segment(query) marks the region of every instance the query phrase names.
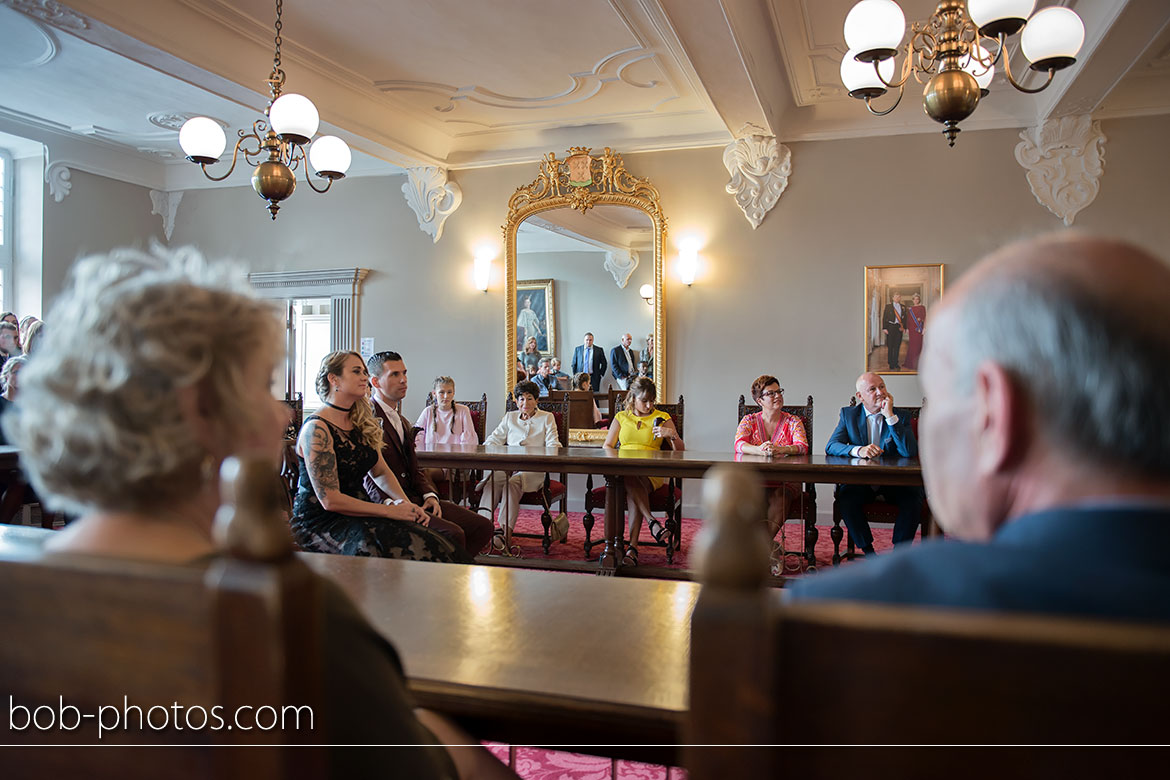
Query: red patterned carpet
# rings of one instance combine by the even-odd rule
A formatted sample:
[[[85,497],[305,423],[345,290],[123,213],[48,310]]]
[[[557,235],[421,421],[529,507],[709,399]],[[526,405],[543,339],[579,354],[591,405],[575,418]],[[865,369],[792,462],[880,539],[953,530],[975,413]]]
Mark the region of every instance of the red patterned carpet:
[[[694,537],[700,528],[702,520],[682,518],[682,548],[676,551],[673,565],[667,563],[665,547],[656,546],[644,524],[640,535],[639,548],[639,563],[643,566],[666,567],[677,569],[688,569],[688,554],[692,547]],[[583,513],[569,512],[570,530],[567,542],[552,544],[547,559],[585,561]],[[815,550],[818,567],[826,568],[832,565],[833,546],[830,534],[831,526],[818,526],[819,535]],[[534,561],[546,558],[539,539],[518,537],[514,541],[520,547],[522,559]],[[516,531],[539,534],[542,529],[539,510],[524,509],[520,513]],[[789,552],[803,550],[802,527],[794,522],[789,522],[784,531],[785,547]],[[873,531],[876,549],[879,554],[892,548],[892,529],[876,527]],[[590,538],[595,541],[603,534],[602,518],[598,515]],[[796,569],[797,558],[789,556],[790,569],[784,573],[789,575],[803,573]],[[602,549],[600,545],[593,548],[591,559],[595,560]],[[845,554],[846,546],[844,539],[841,545],[841,555]]]

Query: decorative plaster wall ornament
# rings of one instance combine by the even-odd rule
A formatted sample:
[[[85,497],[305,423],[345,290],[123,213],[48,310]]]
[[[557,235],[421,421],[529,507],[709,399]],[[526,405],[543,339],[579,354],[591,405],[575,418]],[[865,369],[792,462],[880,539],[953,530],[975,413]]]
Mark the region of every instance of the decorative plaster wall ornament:
[[[48,184],[50,193],[56,203],[60,203],[71,191],[71,169],[64,162],[54,162],[45,169],[45,179]]]
[[[615,249],[606,251],[604,268],[611,273],[619,288],[625,288],[630,277],[639,264],[639,256],[637,251],[632,249]]]
[[[458,185],[447,180],[447,172],[443,169],[431,166],[406,169],[408,179],[401,187],[407,203],[416,215],[421,230],[433,237],[433,242],[437,243],[441,236],[446,219],[461,205],[462,193]]]
[[[1092,203],[1099,191],[1099,179],[1103,172],[1103,147],[1106,140],[1098,122],[1093,121],[1089,114],[1049,119],[1038,127],[1024,130],[1020,134],[1022,141],[1015,148],[1016,159],[1027,171],[1027,180],[1036,199],[1064,222],[1065,226],[1071,226],[1077,213]]]
[[[168,192],[155,190],[151,190],[150,195],[152,203],[152,214],[162,216],[165,236],[168,242],[172,236],[177,209],[184,193],[183,191]]]
[[[63,29],[70,30],[85,30],[89,28],[89,22],[85,17],[73,10],[63,6],[54,0],[0,0],[1,3],[15,10]]]
[[[737,140],[725,147],[723,161],[732,178],[725,188],[727,193],[732,195],[754,229],[758,227],[766,215],[775,205],[786,188],[791,174],[791,153],[788,147],[778,144],[774,136],[751,135]]]

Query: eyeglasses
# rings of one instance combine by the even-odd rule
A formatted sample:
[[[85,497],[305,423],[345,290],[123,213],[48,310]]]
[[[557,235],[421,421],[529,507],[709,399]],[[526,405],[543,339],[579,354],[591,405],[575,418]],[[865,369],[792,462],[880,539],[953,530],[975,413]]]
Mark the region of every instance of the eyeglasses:
[[[763,392],[760,396],[762,398],[771,398],[783,396],[785,391],[782,387],[781,389]]]

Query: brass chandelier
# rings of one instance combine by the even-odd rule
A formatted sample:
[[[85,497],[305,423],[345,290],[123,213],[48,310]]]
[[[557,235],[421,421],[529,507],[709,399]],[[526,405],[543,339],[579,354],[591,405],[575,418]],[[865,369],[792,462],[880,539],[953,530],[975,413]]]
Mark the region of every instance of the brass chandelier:
[[[960,122],[972,114],[982,98],[987,96],[997,63],[1002,62],[1006,78],[1015,89],[1025,93],[1037,93],[1051,85],[1055,72],[1073,65],[1084,40],[1084,25],[1075,12],[1059,6],[1047,7],[1032,15],[1036,0],[942,0],[927,22],[912,23],[898,80],[894,80],[895,60],[906,31],[905,15],[894,0],[860,0],[849,13],[843,29],[849,50],[841,62],[841,78],[851,97],[864,100],[869,112],[880,117],[892,112],[900,102],[909,76],[924,84],[923,105],[926,114],[941,124],[950,146],[954,146]],[[1008,37],[1020,32],[1020,46],[1032,70],[1049,73],[1044,85],[1028,89],[1015,80],[1005,48]],[[871,102],[891,89],[899,90],[897,100],[888,109],[876,110]],[[994,47],[994,56],[982,44]]]
[[[306,181],[312,190],[321,193],[328,191],[334,181],[343,178],[351,163],[351,151],[343,139],[330,135],[321,136],[310,145],[307,155],[304,147],[318,130],[319,112],[308,98],[295,93],[281,94],[286,78],[281,66],[282,0],[276,0],[276,11],[273,70],[266,82],[269,86],[270,99],[263,119],[255,120],[251,132],[240,129],[229,169],[221,176],[212,176],[206,166],[216,163],[226,146],[226,137],[220,124],[208,117],[194,117],[185,122],[180,131],[180,144],[189,161],[199,164],[205,176],[212,181],[222,181],[233,173],[240,151],[254,169],[251,179],[254,190],[267,201],[271,217],[275,221],[281,202],[289,197],[296,188],[296,169],[303,166]],[[310,163],[319,177],[327,180],[323,188],[316,187],[308,176]]]

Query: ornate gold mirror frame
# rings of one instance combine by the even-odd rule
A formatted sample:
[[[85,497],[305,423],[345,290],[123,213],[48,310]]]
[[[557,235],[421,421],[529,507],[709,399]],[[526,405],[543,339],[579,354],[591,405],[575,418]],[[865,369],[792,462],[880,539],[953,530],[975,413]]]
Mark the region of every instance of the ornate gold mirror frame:
[[[550,152],[541,162],[539,175],[532,183],[518,188],[510,198],[507,220],[503,227],[505,246],[505,397],[511,393],[515,378],[516,352],[516,301],[517,231],[524,219],[541,212],[568,207],[584,213],[599,203],[631,207],[646,213],[654,226],[654,333],[655,337],[654,374],[658,401],[666,402],[666,341],[664,319],[664,290],[663,277],[667,220],[662,212],[657,189],[647,180],[629,174],[620,156],[607,147],[601,155],[591,155],[592,148],[571,147],[563,160]]]

